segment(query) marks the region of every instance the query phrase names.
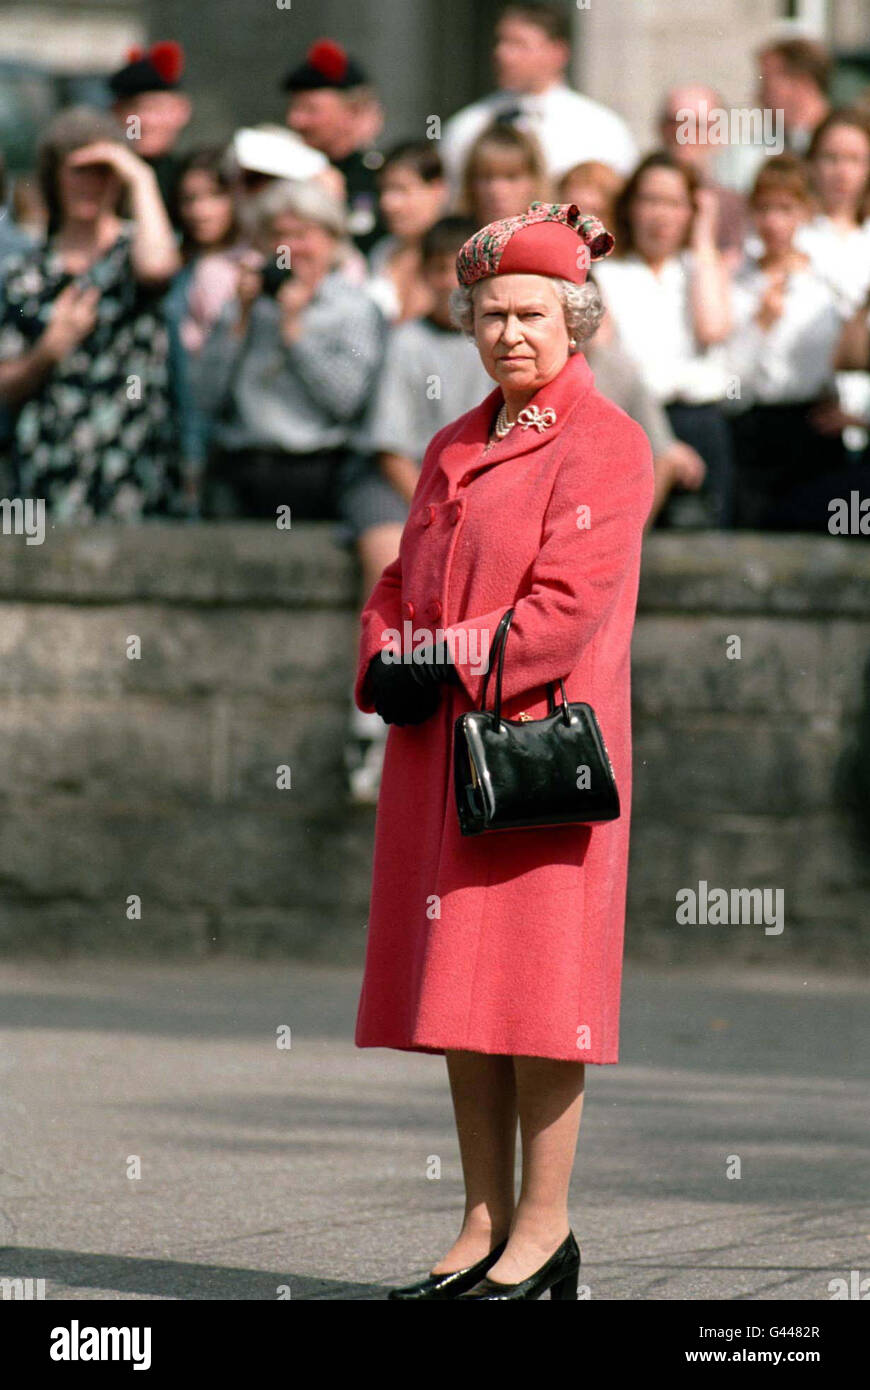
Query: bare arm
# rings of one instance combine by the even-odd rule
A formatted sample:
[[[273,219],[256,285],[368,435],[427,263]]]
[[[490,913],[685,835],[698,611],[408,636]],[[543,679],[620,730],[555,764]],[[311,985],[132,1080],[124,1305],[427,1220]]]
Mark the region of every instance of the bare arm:
[[[131,260],[136,279],[145,284],[162,284],[178,271],[181,263],[174,233],[153,171],[149,165],[132,151],[118,142],[109,140],[95,142],[74,152],[69,158],[69,163],[80,164],[99,162],[110,164],[129,191],[132,216],[135,226],[131,243]]]
[[[32,348],[0,364],[0,397],[6,404],[15,407],[37,393],[50,373],[92,330],[96,321],[96,308],[100,292],[94,287],[80,288],[71,283],[59,295],[53,304],[49,323]]]
[[[410,457],[388,452],[384,452],[379,455],[379,464],[382,474],[397,492],[402,496],[405,501],[410,502],[414,494],[420,474],[419,466]]]
[[[705,347],[724,341],[731,332],[730,281],[727,266],[716,246],[715,235],[716,203],[714,194],[709,190],[700,190],[697,196],[698,206],[691,239],[692,271],[690,295],[694,332],[700,346]]]
[[[37,342],[33,348],[20,356],[0,364],[0,397],[6,405],[16,407],[38,392],[44,381],[55,365],[55,361],[46,350],[43,335]]]
[[[676,485],[691,492],[700,488],[707,470],[701,455],[684,442],[674,439],[673,443],[665,450],[654,456],[654,490],[651,511],[644,528],[645,534],[652,530],[656,519]]]
[[[868,306],[866,305],[845,323],[835,355],[834,364],[835,370],[846,371],[851,370],[866,371],[870,365],[870,319],[868,319]]]
[[[156,177],[151,169],[143,163],[143,173],[131,183],[131,207],[135,228],[131,244],[131,259],[136,277],[140,282],[159,284],[171,278],[180,268],[181,263],[174,233],[162,199]]]
[[[660,459],[654,459],[654,487],[653,498],[650,513],[644,526],[644,534],[649,533],[653,529],[655,521],[672,491],[672,479],[670,471],[667,467],[661,466]]]

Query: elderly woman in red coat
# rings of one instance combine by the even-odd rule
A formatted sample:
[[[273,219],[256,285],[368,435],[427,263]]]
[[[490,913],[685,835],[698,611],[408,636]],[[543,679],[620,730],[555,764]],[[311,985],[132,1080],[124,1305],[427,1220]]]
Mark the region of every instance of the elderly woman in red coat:
[[[497,387],[475,408],[434,435],[425,455],[396,560],[385,568],[363,611],[355,703],[389,722],[377,818],[366,958],[355,1044],[441,1054],[446,1057],[466,1191],[465,1213],[458,1238],[420,1282],[391,1290],[390,1297],[511,1299],[576,1298],[580,1252],[568,1219],[568,1194],[582,1107],[586,1064],[617,1063],[631,790],[630,657],[643,529],[653,499],[653,464],[647,436],[624,412],[599,394],[580,347],[603,315],[597,291],[585,282],[588,264],[613,248],[612,235],[575,206],[534,203],[524,214],[485,226],[459,251],[454,309]],[[621,816],[604,824],[511,830],[468,837],[460,832],[453,782],[453,725],[460,714],[479,706],[494,631],[507,608],[515,609],[505,648],[502,717],[545,716],[548,684],[563,678],[568,700],[589,702],[597,714],[620,794]],[[517,1121],[522,1135],[522,1184],[515,1199],[514,1160]]]

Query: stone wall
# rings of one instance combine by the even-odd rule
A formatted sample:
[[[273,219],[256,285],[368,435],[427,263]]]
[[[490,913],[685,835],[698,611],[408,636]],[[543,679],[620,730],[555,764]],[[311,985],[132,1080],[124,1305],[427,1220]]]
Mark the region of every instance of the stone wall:
[[[831,963],[870,958],[870,827],[857,808],[870,805],[870,761],[859,775],[853,748],[860,728],[870,734],[870,707],[865,700],[863,674],[870,661],[870,555],[866,542],[822,537],[742,534],[660,535],[647,540],[633,654],[635,788],[628,930],[635,945],[683,959],[706,947],[765,962],[789,953]],[[759,926],[676,926],[675,893],[702,881],[713,887],[782,889],[785,929],[777,935]]]
[[[288,533],[253,524],[49,529],[43,545],[27,545],[23,536],[0,535],[0,949],[7,952],[300,953],[331,960],[360,958],[364,944],[374,812],[346,804],[341,748],[356,658],[358,576],[351,556],[333,545],[329,525],[299,524]],[[682,960],[708,948],[766,961],[797,952],[831,960],[866,958],[870,853],[859,822],[842,805],[837,774],[858,724],[864,665],[870,652],[870,557],[860,541],[662,533],[647,541],[634,651],[635,791],[629,913],[629,951]],[[760,926],[684,926],[675,924],[675,894],[704,880],[713,888],[783,888],[786,930],[775,936]],[[739,660],[727,655],[733,637],[742,642]],[[290,787],[279,788],[279,768],[288,767]]]

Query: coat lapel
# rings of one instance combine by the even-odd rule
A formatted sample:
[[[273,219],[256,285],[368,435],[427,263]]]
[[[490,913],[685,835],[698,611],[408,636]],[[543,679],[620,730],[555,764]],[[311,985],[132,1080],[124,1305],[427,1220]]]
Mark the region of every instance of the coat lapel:
[[[452,496],[459,485],[480,471],[515,456],[527,453],[550,443],[558,437],[574,407],[594,386],[594,377],[583,353],[578,352],[569,357],[561,372],[534,395],[528,405],[542,411],[551,407],[556,413],[556,422],[543,429],[515,425],[505,437],[484,453],[493,420],[503,401],[502,389],[497,386],[468,416],[461,430],[439,455],[439,464],[448,481],[448,495]]]

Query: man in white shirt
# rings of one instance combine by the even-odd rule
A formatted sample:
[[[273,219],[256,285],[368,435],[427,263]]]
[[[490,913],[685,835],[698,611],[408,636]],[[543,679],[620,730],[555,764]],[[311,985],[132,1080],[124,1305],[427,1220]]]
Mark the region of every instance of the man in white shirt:
[[[464,161],[475,138],[496,119],[512,121],[539,138],[552,178],[557,179],[579,162],[596,159],[627,175],[637,162],[637,147],[625,121],[607,107],[569,88],[563,79],[571,54],[571,32],[569,14],[559,4],[509,3],[497,23],[493,59],[499,90],[458,112],[445,123],[440,150],[454,196],[458,193]]]
[[[743,193],[748,192],[765,159],[786,151],[804,157],[814,131],[830,110],[828,93],[833,71],[833,62],[829,49],[820,41],[799,35],[774,41],[761,48],[756,55],[759,74],[758,99],[760,110],[772,113],[777,132],[781,120],[783,144],[739,144],[724,147],[717,163],[717,176],[722,183]]]

